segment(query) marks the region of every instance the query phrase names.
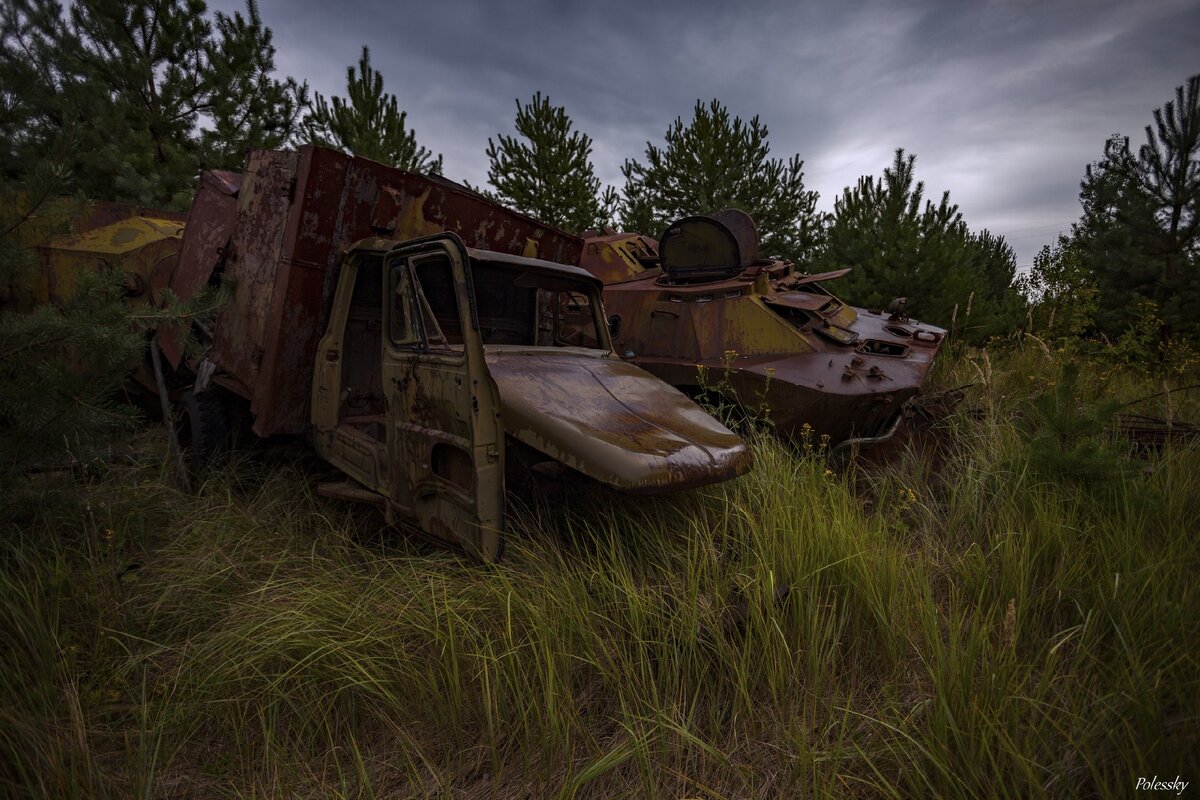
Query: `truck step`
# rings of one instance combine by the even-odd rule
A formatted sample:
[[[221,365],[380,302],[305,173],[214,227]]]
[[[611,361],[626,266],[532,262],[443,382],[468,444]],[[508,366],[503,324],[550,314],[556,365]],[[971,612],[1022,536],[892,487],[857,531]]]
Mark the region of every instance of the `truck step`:
[[[317,486],[317,494],[322,497],[350,502],[364,503],[375,506],[382,511],[386,511],[387,503],[386,498],[382,495],[369,489],[356,481],[346,480],[347,481],[322,483]]]

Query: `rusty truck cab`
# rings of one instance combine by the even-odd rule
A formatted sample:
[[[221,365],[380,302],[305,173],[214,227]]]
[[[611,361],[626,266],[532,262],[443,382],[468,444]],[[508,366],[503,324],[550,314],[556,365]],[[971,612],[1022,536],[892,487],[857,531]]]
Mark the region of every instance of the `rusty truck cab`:
[[[376,497],[386,513],[490,560],[500,557],[504,521],[506,442],[624,491],[652,493],[725,479],[748,470],[751,456],[739,439],[676,391],[614,355],[603,315],[600,281],[582,269],[531,258],[469,248],[455,234],[447,233],[407,242],[368,238],[351,246],[340,272],[325,334],[317,349],[312,402],[313,440],[318,453]]]
[[[194,327],[199,347],[185,354],[180,341],[162,339],[168,366],[193,382],[181,400],[180,428],[192,431],[194,461],[200,466],[218,449],[232,409],[256,436],[304,436],[351,480],[318,486],[321,495],[373,503],[388,515],[489,559],[498,558],[504,525],[505,467],[527,464],[534,475],[578,473],[625,492],[664,492],[728,479],[751,468],[747,445],[676,390],[613,354],[600,302],[600,281],[576,266],[583,240],[510,210],[444,178],[415,174],[325,148],[304,145],[297,151],[251,151],[241,176],[205,173],[191,211],[170,288],[185,299],[216,281],[232,285],[232,297],[210,325]]]

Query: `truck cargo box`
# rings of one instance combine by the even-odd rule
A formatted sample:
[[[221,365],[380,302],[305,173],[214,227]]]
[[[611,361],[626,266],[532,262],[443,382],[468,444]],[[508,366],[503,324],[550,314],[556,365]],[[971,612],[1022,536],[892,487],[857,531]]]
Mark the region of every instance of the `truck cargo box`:
[[[325,148],[305,145],[297,151],[251,151],[239,184],[227,174],[207,174],[193,203],[171,287],[180,297],[188,298],[220,273],[233,280],[233,297],[217,319],[207,359],[215,366],[224,386],[249,399],[254,431],[259,435],[303,433],[309,425],[309,398],[317,343],[322,334],[343,251],[351,243],[373,236],[404,240],[445,231],[456,233],[468,247],[568,264],[579,263],[583,240],[498,205],[463,186],[443,178],[415,174]],[[174,367],[182,357],[177,348],[167,349]]]

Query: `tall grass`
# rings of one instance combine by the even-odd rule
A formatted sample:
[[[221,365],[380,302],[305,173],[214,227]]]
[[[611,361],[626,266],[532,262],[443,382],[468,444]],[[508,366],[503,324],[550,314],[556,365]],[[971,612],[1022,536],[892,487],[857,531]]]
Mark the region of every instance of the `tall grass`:
[[[369,512],[315,498],[312,474],[296,463],[237,462],[190,497],[170,489],[169,472],[158,460],[95,480],[42,477],[9,504],[1,548],[0,647],[0,793],[16,796],[491,797],[1125,797],[1139,776],[1200,776],[1200,586],[1200,451],[1182,448],[1143,458],[1127,453],[1109,479],[1060,480],[1037,467],[1027,443],[1023,402],[1056,367],[1034,349],[994,363],[980,355],[946,364],[940,380],[948,386],[977,381],[962,407],[922,441],[939,443],[880,465],[830,470],[819,453],[756,438],[754,472],[736,481],[667,498],[634,499],[595,489],[564,504],[535,499],[516,508],[504,563],[488,567],[384,528]],[[1146,388],[1130,378],[1117,390],[1131,398]]]

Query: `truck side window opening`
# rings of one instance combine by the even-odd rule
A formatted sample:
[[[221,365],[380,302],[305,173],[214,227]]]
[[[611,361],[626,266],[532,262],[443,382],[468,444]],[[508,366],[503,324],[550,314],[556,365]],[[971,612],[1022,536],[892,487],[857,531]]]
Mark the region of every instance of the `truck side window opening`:
[[[417,304],[420,308],[420,315],[421,325],[424,332],[424,340],[428,346],[449,347],[449,343],[442,331],[427,300],[423,291],[418,286],[416,292]]]
[[[390,263],[389,283],[392,301],[389,325],[389,335],[393,344],[408,347],[419,345],[421,340],[417,314],[417,307],[406,261],[401,260]]]
[[[451,347],[456,349],[463,344],[461,320],[451,262],[448,257],[441,254],[412,261],[417,280],[417,301],[423,313],[423,322],[426,344],[430,347]]]
[[[382,257],[366,255],[358,260],[354,288],[348,310],[343,339],[344,356],[341,371],[339,420],[353,424],[356,418],[365,418],[383,413],[384,395],[382,380],[382,333],[383,311],[382,286]]]

